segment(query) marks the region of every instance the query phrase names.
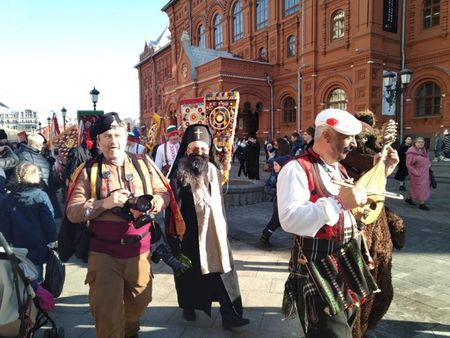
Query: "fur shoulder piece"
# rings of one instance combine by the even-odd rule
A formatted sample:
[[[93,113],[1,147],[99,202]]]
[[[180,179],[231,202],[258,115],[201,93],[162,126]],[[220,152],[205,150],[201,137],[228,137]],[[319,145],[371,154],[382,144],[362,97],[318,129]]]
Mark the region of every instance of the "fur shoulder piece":
[[[406,234],[406,226],[402,218],[391,210],[385,206],[386,215],[389,228],[391,235],[392,242],[395,248],[399,250],[403,248],[405,244]]]

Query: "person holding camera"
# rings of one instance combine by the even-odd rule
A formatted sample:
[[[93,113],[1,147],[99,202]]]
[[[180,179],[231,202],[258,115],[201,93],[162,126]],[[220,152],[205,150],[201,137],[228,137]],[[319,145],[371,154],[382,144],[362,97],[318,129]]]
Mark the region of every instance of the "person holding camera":
[[[72,223],[89,222],[90,238],[89,245],[88,270],[85,283],[89,284],[89,303],[95,319],[96,337],[136,337],[139,330],[139,319],[152,298],[152,277],[150,261],[151,219],[148,214],[156,214],[169,204],[169,195],[165,185],[150,159],[145,155],[130,155],[126,153],[127,133],[126,124],[121,121],[117,113],[107,113],[99,118],[92,127],[91,136],[96,139],[102,154],[84,164],[77,172],[78,176],[69,190],[66,214]],[[134,198],[145,195],[144,199]]]
[[[181,253],[191,261],[191,268],[175,278],[179,307],[183,309],[183,316],[186,321],[194,321],[196,317],[195,309],[201,310],[211,316],[211,301],[219,301],[223,327],[227,329],[234,327],[240,327],[248,324],[249,320],[243,317],[242,301],[237,276],[227,235],[227,224],[223,201],[220,169],[214,159],[215,148],[209,128],[205,125],[196,124],[188,127],[185,131],[177,157],[169,174],[170,182],[175,198],[180,208],[181,215],[185,223],[184,227],[176,226],[176,215],[169,207],[166,211],[166,230],[172,251],[178,257]]]

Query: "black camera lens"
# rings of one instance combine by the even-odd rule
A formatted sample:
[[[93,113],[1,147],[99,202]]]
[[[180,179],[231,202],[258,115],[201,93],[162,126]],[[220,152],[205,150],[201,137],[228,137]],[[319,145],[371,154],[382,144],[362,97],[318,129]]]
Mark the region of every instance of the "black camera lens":
[[[151,195],[144,195],[137,197],[137,198],[135,202],[136,209],[143,212],[147,211],[151,209],[151,202],[153,198],[153,196]]]

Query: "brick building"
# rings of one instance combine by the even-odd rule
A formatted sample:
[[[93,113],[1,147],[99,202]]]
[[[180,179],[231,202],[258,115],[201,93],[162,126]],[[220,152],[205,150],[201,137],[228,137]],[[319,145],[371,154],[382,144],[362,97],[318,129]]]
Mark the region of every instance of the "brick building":
[[[450,126],[450,75],[449,2],[436,0],[221,0],[171,0],[163,8],[169,19],[168,30],[156,40],[146,44],[137,67],[139,73],[141,121],[149,121],[152,112],[157,112],[173,123],[179,120],[179,100],[202,96],[207,92],[237,90],[241,94],[237,134],[243,134],[257,130],[259,138],[291,134],[293,130],[304,129],[313,124],[315,115],[326,107],[339,107],[352,112],[369,109],[376,113],[378,120],[385,121],[390,113],[401,125],[405,135],[423,135],[427,137]],[[398,73],[406,67],[412,71],[411,81],[404,91],[397,91],[397,99],[388,102],[382,75],[389,71]]]

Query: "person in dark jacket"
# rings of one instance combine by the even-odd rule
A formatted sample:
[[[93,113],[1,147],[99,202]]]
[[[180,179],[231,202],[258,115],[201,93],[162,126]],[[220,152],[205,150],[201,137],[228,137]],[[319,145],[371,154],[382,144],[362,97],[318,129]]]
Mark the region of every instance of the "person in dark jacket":
[[[315,128],[313,127],[309,127],[303,132],[302,133],[302,138],[304,142],[303,146],[301,148],[301,153],[306,152],[306,150],[314,145],[314,140]]]
[[[8,188],[12,191],[6,197],[2,211],[2,221],[0,224],[0,229],[7,241],[15,247],[28,249],[28,257],[35,265],[39,273],[38,283],[43,281],[43,264],[48,260],[49,248],[57,240],[56,225],[54,219],[53,208],[47,194],[43,191],[41,182],[40,171],[36,165],[26,162],[22,162],[16,167],[14,180]]]
[[[7,195],[6,194],[5,185],[6,187],[6,176],[5,172],[1,167],[0,169],[0,205],[3,205],[4,200],[5,200]],[[2,216],[0,212],[0,214],[0,219]]]
[[[406,190],[405,185],[405,180],[408,175],[408,169],[406,165],[406,154],[407,150],[411,147],[412,143],[412,139],[410,136],[406,136],[403,141],[398,150],[398,153],[400,161],[398,167],[397,171],[394,178],[398,181],[400,182],[399,185],[399,190],[405,191]]]
[[[288,141],[283,138],[278,138],[277,143],[277,156],[267,161],[272,171],[271,172],[272,179],[269,176],[269,179],[274,181],[274,185],[275,190],[273,198],[273,211],[272,216],[268,223],[263,230],[260,239],[261,243],[266,245],[270,243],[269,240],[273,233],[277,229],[281,227],[278,215],[278,209],[276,195],[276,180],[278,173],[283,165],[289,161],[292,157],[290,154],[290,146]]]
[[[246,148],[246,165],[248,178],[251,179],[259,180],[259,165],[260,145],[257,140],[256,135],[250,133],[248,140]]]
[[[292,147],[291,154],[293,156],[295,156],[301,153],[304,143],[302,139],[299,134],[300,133],[295,132],[293,133],[292,133],[290,138]]]

